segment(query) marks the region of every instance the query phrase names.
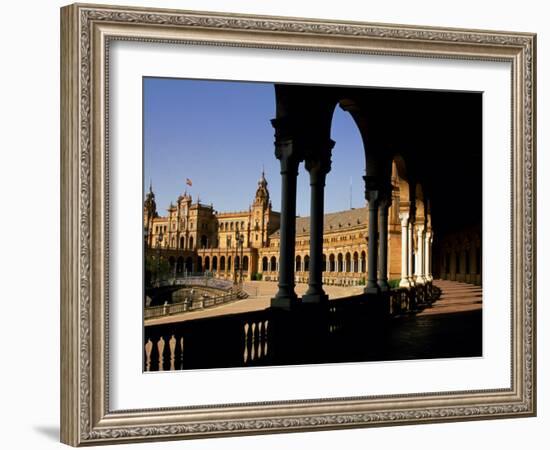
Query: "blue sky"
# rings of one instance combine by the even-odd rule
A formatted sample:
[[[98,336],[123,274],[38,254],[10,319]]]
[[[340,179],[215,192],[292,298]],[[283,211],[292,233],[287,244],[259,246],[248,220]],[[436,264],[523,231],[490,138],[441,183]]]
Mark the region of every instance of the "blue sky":
[[[274,85],[265,83],[211,81],[176,79],[144,78],[144,189],[148,190],[150,179],[153,185],[159,214],[164,215],[170,203],[186,190],[192,195],[194,202],[199,195],[201,202],[214,205],[217,211],[236,211],[247,210],[252,201],[262,169],[264,168],[274,209],[280,212],[280,165],[274,154],[274,131],[269,120],[275,117]],[[352,185],[352,206],[357,207],[365,206],[363,180],[364,159],[360,135],[349,114],[336,107],[330,136],[337,142],[333,150],[332,169],[327,178],[325,194],[325,211],[330,212],[348,209],[350,204],[350,181]],[[309,175],[301,163],[298,182],[297,215],[309,216]],[[185,185],[186,177],[193,181],[192,188]]]

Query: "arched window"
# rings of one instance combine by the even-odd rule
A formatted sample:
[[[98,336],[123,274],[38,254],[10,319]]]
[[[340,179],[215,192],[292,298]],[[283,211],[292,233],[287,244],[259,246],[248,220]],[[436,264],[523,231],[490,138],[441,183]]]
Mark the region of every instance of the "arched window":
[[[244,271],[248,271],[249,261],[249,260],[248,256],[244,256],[243,259],[243,269]]]
[[[182,256],[178,257],[176,264],[176,272],[178,273],[182,273],[184,269],[184,260]]]
[[[235,270],[239,270],[240,268],[240,258],[241,257],[237,256],[235,258]]]
[[[359,269],[358,264],[359,266],[359,256],[357,252],[354,252],[353,257],[353,272],[357,273]]]
[[[185,239],[185,238],[186,237],[182,236],[180,238],[180,243],[179,247],[180,249],[184,249]]]
[[[199,256],[197,259],[197,272],[202,272],[203,270],[202,259],[203,258]]]
[[[361,273],[365,273],[366,271],[366,255],[364,251],[362,251],[361,254]]]
[[[276,270],[276,257],[274,256],[272,256],[270,260],[270,271],[275,272]]]
[[[189,239],[189,250],[193,250],[194,248],[194,241],[192,236],[190,236]]]
[[[264,272],[268,271],[268,258],[264,256],[262,259],[262,272]]]
[[[206,271],[210,271],[210,258],[211,257],[207,256],[205,258],[204,270]]]
[[[296,272],[300,272],[301,270],[301,259],[300,255],[297,255],[295,259],[295,270]]]
[[[327,271],[327,259],[326,254],[323,254],[322,257],[322,271],[325,272]]]
[[[337,257],[337,263],[338,261],[337,268],[337,272],[343,272],[343,256],[340,252]]]
[[[220,271],[225,271],[225,256],[221,256],[220,259]]]
[[[206,235],[202,235],[201,237],[201,241],[200,245],[202,249],[207,248],[208,240]]]
[[[214,272],[217,271],[217,265],[218,259],[217,261],[217,256],[214,256],[212,259],[212,269],[210,269]]]
[[[309,255],[305,255],[307,256],[304,256],[304,271],[309,271],[309,259],[310,261]]]
[[[231,257],[230,255],[227,259],[227,270],[230,271],[231,271]]]
[[[347,252],[345,256],[345,270],[346,272],[350,272],[351,270],[351,256],[349,252]]]

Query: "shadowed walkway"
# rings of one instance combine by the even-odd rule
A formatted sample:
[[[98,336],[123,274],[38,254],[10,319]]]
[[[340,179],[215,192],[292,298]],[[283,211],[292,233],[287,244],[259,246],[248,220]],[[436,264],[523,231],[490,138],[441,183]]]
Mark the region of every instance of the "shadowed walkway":
[[[421,359],[482,356],[482,287],[460,282],[445,280],[434,280],[433,284],[442,290],[441,296],[435,303],[414,315],[397,320],[386,336],[383,348],[379,349],[376,355],[371,355],[371,359],[390,360]]]

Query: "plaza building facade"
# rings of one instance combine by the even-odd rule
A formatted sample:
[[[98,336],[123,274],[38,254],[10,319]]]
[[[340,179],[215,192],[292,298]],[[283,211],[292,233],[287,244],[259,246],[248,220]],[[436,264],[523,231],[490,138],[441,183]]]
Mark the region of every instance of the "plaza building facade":
[[[166,216],[158,216],[154,193],[151,187],[146,195],[144,205],[144,225],[146,253],[155,258],[165,258],[169,264],[170,272],[176,275],[208,272],[218,278],[248,281],[254,279],[279,282],[279,267],[281,240],[280,225],[280,213],[273,210],[266,178],[262,172],[252,203],[246,211],[218,212],[213,206],[194,201],[188,193],[181,194],[176,202],[168,207]],[[324,214],[323,219],[322,270],[323,283],[330,285],[362,285],[366,283],[368,244],[368,206]],[[429,226],[420,233],[400,217],[400,211],[409,210],[408,193],[404,191],[399,175],[398,166],[396,162],[392,165],[391,190],[391,202],[387,202],[387,279],[406,287],[431,281],[431,267],[428,261],[430,257],[432,236]],[[308,283],[310,266],[310,217],[296,217],[294,270],[296,283]]]

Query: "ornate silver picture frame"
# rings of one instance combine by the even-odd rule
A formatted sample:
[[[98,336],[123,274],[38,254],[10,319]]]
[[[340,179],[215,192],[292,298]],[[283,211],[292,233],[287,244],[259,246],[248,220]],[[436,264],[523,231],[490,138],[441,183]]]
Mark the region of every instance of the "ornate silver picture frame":
[[[231,14],[76,4],[61,8],[61,397],[61,441],[74,446],[265,433],[307,431],[359,427],[534,416],[536,412],[536,266],[536,166],[536,119],[535,115],[536,59],[536,35],[528,33],[424,27]],[[110,288],[116,275],[108,268],[113,249],[109,234],[111,207],[109,193],[117,171],[110,170],[109,142],[112,124],[109,116],[111,45],[121,41],[190,46],[201,45],[224,49],[237,48],[293,52],[295,57],[318,53],[408,57],[420,64],[424,61],[500,62],[510,64],[511,145],[494,157],[511,157],[509,231],[511,252],[509,313],[510,351],[506,372],[510,386],[478,389],[412,391],[381,395],[325,396],[318,398],[271,400],[261,398],[214,404],[159,405],[133,409],[113,409],[112,356],[110,352],[114,322],[110,322]],[[499,255],[486,255],[485,266]]]

